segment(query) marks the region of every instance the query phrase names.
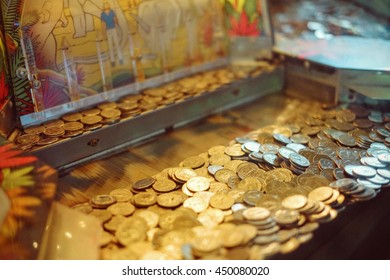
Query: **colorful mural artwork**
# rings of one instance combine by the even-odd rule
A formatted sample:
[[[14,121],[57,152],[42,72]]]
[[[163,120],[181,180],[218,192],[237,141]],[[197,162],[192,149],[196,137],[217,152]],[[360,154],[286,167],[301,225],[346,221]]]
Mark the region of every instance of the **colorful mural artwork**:
[[[57,182],[57,174],[55,170],[39,161],[36,157],[24,153],[11,143],[7,143],[4,139],[0,137],[0,246],[0,259],[33,259],[37,258],[38,252],[38,244],[42,235],[48,214],[56,192]]]
[[[16,105],[19,115],[24,115],[104,92],[109,94],[111,89],[118,88],[153,77],[195,65],[213,61],[225,56],[227,51],[223,13],[223,3],[219,0],[38,0],[31,1],[15,0],[1,0],[6,36],[10,37],[10,44],[6,46],[10,55]],[[256,20],[249,15],[249,21]]]
[[[8,43],[10,47],[13,47],[12,42],[12,40],[8,38],[5,34],[4,29],[3,31],[0,27],[0,111],[2,111],[5,104],[10,101],[9,80],[9,71],[6,58],[7,58],[6,49]],[[1,26],[3,26],[2,19],[0,15],[0,20]]]
[[[261,17],[262,13],[262,8],[260,0],[221,0],[225,2],[226,22],[227,27],[229,36],[233,37],[238,36],[249,37],[254,36],[258,36],[262,35],[262,26],[263,22]]]

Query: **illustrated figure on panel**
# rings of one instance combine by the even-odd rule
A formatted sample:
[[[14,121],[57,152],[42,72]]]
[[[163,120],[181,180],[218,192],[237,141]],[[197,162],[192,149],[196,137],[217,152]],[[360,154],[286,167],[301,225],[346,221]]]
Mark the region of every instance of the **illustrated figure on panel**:
[[[123,56],[122,51],[120,47],[118,32],[117,25],[118,27],[118,21],[117,17],[115,13],[111,8],[109,2],[104,2],[103,10],[101,14],[102,27],[103,35],[108,42],[109,53],[110,55],[110,60],[113,67],[115,66],[115,52],[117,53],[119,62],[122,66],[123,62]]]

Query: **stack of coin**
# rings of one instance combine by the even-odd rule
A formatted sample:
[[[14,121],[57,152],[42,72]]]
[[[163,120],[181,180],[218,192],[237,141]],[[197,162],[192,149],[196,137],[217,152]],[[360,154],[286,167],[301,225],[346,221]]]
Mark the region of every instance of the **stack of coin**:
[[[137,181],[128,189],[115,190],[109,194],[118,201],[109,206],[92,203],[93,211],[84,204],[75,207],[97,217],[102,221],[106,233],[102,242],[102,258],[117,259],[148,259],[152,258],[171,259],[226,259],[235,258],[252,259],[267,258],[279,253],[285,254],[293,251],[313,237],[313,233],[321,224],[333,221],[343,209],[352,203],[373,199],[381,188],[389,185],[390,177],[389,165],[390,149],[385,140],[390,126],[378,122],[385,117],[377,112],[333,109],[325,111],[313,106],[314,113],[297,117],[284,126],[271,125],[237,138],[227,146],[221,145],[210,148],[207,152],[184,159],[178,166],[166,169],[152,177]],[[198,92],[192,79],[184,79],[175,89],[184,87],[186,96],[190,92]],[[147,92],[148,100],[156,102],[163,91],[153,90]],[[372,126],[366,125],[361,120],[371,115]],[[166,87],[165,94],[172,89]],[[229,76],[223,78],[228,83]]]
[[[85,109],[80,112],[69,113],[62,116],[61,119],[49,121],[39,126],[26,127],[21,135],[16,139],[16,143],[25,150],[35,149],[52,144],[58,141],[62,138],[67,139],[81,135],[85,132],[92,131],[101,128],[106,125],[114,124],[122,120],[155,110],[167,105],[183,101],[192,96],[196,96],[205,93],[214,91],[228,83],[248,77],[253,70],[230,68],[223,68],[221,69],[212,70],[163,85],[158,88],[147,89],[139,94],[134,94],[123,97],[118,102],[106,102],[99,104],[94,108]],[[268,65],[267,68],[275,66],[273,65]],[[26,136],[24,135],[37,135],[35,136]],[[259,68],[260,73],[263,68]],[[37,136],[40,136],[37,142]]]

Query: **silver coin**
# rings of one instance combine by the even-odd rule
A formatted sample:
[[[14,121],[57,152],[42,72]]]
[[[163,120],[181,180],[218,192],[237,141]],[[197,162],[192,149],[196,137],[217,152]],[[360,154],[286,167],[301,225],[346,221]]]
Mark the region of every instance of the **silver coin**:
[[[289,158],[292,163],[300,167],[305,168],[309,167],[310,165],[310,163],[308,159],[301,155],[296,153],[294,153],[290,155]]]
[[[253,142],[253,140],[246,138],[241,137],[237,137],[235,140],[236,142],[240,144],[244,144],[248,142]]]
[[[374,148],[387,150],[388,149],[387,146],[382,143],[374,142],[375,143],[371,143],[370,148]]]
[[[263,154],[259,152],[253,152],[249,154],[249,158],[255,161],[259,161],[262,162],[263,160]]]
[[[261,145],[259,150],[261,151],[259,152],[266,153],[277,154],[279,149],[279,146],[274,144],[264,144],[262,145]]]
[[[379,189],[383,186],[381,184],[377,184],[364,179],[357,179],[358,183],[362,185],[364,185],[364,187],[374,189]]]
[[[386,153],[388,153],[388,150],[387,149],[379,148],[381,149],[377,148],[369,148],[368,150],[367,148],[367,153],[369,156],[376,157],[381,154]]]
[[[209,173],[213,175],[215,175],[216,172],[224,168],[222,167],[224,166],[214,165],[209,165],[207,168]]]
[[[377,159],[379,158],[373,157],[362,157],[360,160],[362,164],[367,165],[371,167],[378,168],[385,168],[386,166],[386,164],[382,163]],[[382,153],[381,155],[383,155]]]
[[[348,164],[344,166],[344,170],[346,174],[347,173],[349,176],[356,177],[356,176],[353,172],[353,168],[357,167],[359,165],[350,164]]]
[[[367,166],[354,166],[352,170],[353,174],[357,175],[358,176],[368,178],[373,177],[377,174],[375,169],[371,167]]]
[[[390,170],[388,169],[377,169],[377,174],[387,179],[390,179]]]
[[[276,167],[280,166],[281,161],[280,160],[277,155],[270,153],[264,153],[263,156],[264,161],[269,164],[273,166],[277,166]]]
[[[248,208],[247,206],[241,203],[236,203],[231,206],[231,211],[232,209],[233,213],[237,212],[242,211]]]
[[[244,150],[251,152],[259,152],[259,149],[261,145],[257,142],[251,141],[252,142],[247,142],[242,145]]]
[[[286,147],[287,148],[288,148],[295,151],[297,153],[299,153],[302,149],[306,149],[307,147],[301,144],[295,143],[289,143],[291,144],[287,144]]]
[[[330,134],[333,139],[337,141],[342,136],[350,136],[346,133],[341,131],[336,130],[332,130],[332,132]]]
[[[377,134],[378,132],[381,136],[386,137],[390,137],[390,132],[387,130],[383,128],[379,128],[378,130],[377,128]]]
[[[383,123],[383,117],[380,115],[370,115],[369,114],[368,119],[371,121],[375,123],[381,123],[379,124]]]
[[[390,153],[381,153],[383,154],[379,154],[377,157],[377,158],[379,161],[380,162],[387,165],[390,164]]]
[[[287,137],[281,134],[273,134],[273,138],[277,141],[282,143],[287,144],[291,143],[291,140]]]
[[[321,169],[334,169],[335,167],[335,165],[333,161],[329,159],[323,158],[319,160],[319,163],[318,163]]]
[[[343,178],[345,179],[340,179],[333,182],[329,184],[330,187],[338,189],[338,188],[343,189],[348,189],[355,184],[355,181],[351,179],[347,178]]]
[[[372,183],[382,185],[387,185],[390,181],[390,180],[381,176],[377,174],[376,176],[372,178],[370,178],[366,179]]]
[[[294,153],[297,153],[293,150],[285,147],[281,147],[278,152],[278,156],[279,155],[285,160],[289,160],[289,156]]]

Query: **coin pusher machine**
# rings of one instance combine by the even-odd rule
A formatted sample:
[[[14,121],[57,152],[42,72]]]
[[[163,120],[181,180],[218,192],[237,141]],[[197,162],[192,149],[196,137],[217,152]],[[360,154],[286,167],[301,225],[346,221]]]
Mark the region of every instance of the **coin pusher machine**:
[[[261,64],[261,60],[273,61],[276,65],[273,71],[265,71],[258,75],[237,81],[213,91],[130,118],[124,119],[117,123],[105,126],[98,130],[87,132],[77,137],[64,140],[32,151],[36,156],[60,171],[64,171],[85,162],[121,151],[136,143],[208,116],[271,94],[284,90],[287,95],[304,99],[312,99],[331,104],[342,102],[357,102],[380,109],[389,109],[390,101],[390,41],[350,37],[334,37],[328,40],[309,40],[299,39],[282,41],[275,44],[268,10],[267,1],[262,1],[263,13],[269,25],[265,36],[254,38],[229,38],[229,56],[216,61],[186,68],[174,73],[145,80],[137,85],[131,84],[94,96],[19,117],[22,127],[36,125],[54,119],[58,119],[64,114],[89,108],[102,102],[118,100],[125,95],[138,93],[144,89],[155,87],[174,80],[207,70],[225,66],[229,64],[252,67]],[[33,75],[25,73],[12,73],[12,75],[25,75],[25,79],[30,79],[31,88],[39,86]],[[13,119],[8,112],[1,121],[8,124]],[[11,133],[8,125],[10,139],[15,138],[15,130]],[[25,69],[30,69],[29,65],[25,65]],[[31,58],[25,60],[28,64]]]

